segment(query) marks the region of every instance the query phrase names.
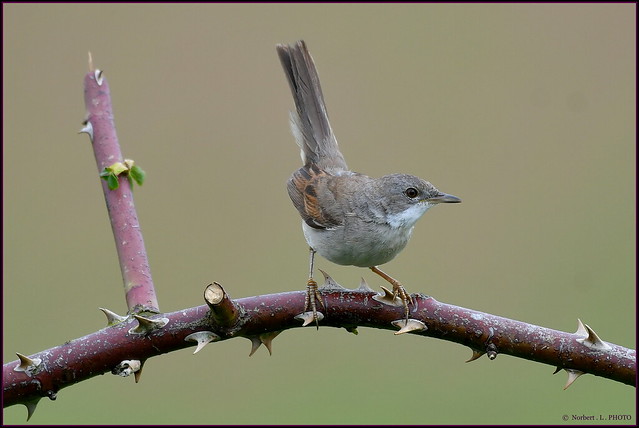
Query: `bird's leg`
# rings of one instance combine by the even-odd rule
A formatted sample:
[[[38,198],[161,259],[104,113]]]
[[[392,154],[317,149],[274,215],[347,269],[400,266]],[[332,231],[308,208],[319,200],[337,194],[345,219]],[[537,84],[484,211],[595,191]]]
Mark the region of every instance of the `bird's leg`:
[[[370,268],[370,269],[390,283],[393,287],[393,300],[399,296],[404,306],[405,312],[405,318],[408,323],[409,311],[408,304],[414,305],[414,303],[412,298],[407,292],[400,282],[379,269],[377,266],[370,267]]]
[[[304,310],[305,312],[309,310],[313,311],[313,318],[318,330],[319,328],[319,322],[317,312],[317,300],[324,307],[325,307],[320,294],[317,283],[313,278],[314,262],[315,249],[310,248],[309,279],[307,282],[307,292],[305,298],[305,306]]]

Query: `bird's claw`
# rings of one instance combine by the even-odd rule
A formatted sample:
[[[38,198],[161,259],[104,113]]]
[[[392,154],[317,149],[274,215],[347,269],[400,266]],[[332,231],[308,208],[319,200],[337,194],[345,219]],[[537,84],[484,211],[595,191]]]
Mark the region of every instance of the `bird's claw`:
[[[386,288],[382,287],[385,293],[385,296],[379,299],[373,299],[380,301],[386,301],[390,300],[393,306],[395,301],[398,296],[405,310],[405,317],[406,323],[408,323],[409,315],[409,311],[408,304],[414,305],[415,304],[412,298],[406,291],[399,281],[398,281],[384,272],[380,270],[377,266],[371,266],[370,269],[390,283],[393,286],[392,299],[388,299],[390,292]]]
[[[319,321],[323,319],[323,315],[317,311],[317,301],[325,310],[325,305],[323,301],[322,297],[318,289],[317,282],[310,278],[307,283],[307,292],[305,297],[305,301],[304,312],[312,312],[313,316],[312,318],[318,329],[319,327]]]
[[[399,297],[403,304],[405,312],[405,319],[408,323],[409,315],[409,304],[414,306],[414,302],[411,295],[407,293],[404,287],[400,284],[393,284],[393,300]]]

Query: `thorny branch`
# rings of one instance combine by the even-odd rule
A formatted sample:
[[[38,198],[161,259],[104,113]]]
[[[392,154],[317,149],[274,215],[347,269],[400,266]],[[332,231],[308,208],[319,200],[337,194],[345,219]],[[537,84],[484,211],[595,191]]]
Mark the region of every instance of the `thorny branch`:
[[[94,333],[31,356],[39,364],[17,371],[19,360],[3,365],[4,406],[36,401],[45,395],[53,399],[60,389],[112,370],[122,361],[139,360],[142,364],[150,357],[192,346],[197,342],[213,342],[244,336],[253,342],[251,354],[263,343],[270,351],[272,339],[284,330],[302,326],[295,317],[304,306],[304,291],[282,293],[231,300],[218,283],[206,288],[219,290],[223,297],[214,303],[152,317],[164,325],[160,327],[142,325],[132,317]],[[571,334],[439,302],[431,297],[415,293],[415,304],[410,316],[414,324],[410,333],[459,343],[472,348],[472,361],[485,353],[491,360],[501,353],[551,365],[572,373],[588,373],[631,385],[636,381],[636,351],[602,341],[586,326]],[[402,306],[380,302],[381,296],[364,286],[354,290],[341,289],[329,276],[321,291],[326,303],[326,311],[322,326],[341,327],[356,334],[356,326],[396,330],[404,325]]]
[[[124,285],[127,304],[130,313],[147,312],[159,312],[159,307],[152,279],[148,260],[133,198],[132,186],[124,173],[115,178],[118,182],[118,188],[110,190],[106,181],[100,179],[115,240]],[[108,82],[103,78],[101,70],[94,69],[89,55],[90,72],[85,75],[84,84],[85,105],[87,109],[87,117],[82,132],[89,134],[99,173],[118,163],[122,165],[127,163],[121,152],[114,124],[111,99]]]

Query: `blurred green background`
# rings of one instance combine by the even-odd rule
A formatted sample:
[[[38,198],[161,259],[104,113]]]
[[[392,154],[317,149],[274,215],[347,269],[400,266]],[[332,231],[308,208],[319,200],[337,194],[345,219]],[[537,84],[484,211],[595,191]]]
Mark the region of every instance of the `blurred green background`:
[[[420,220],[408,248],[384,269],[403,281],[409,291],[429,293],[439,300],[564,331],[576,331],[578,316],[609,342],[635,348],[635,206],[636,6],[632,4],[532,4],[204,5],[4,4],[4,127],[3,132],[4,362],[14,360],[16,351],[29,355],[102,328],[106,322],[97,307],[126,312],[119,267],[88,136],[77,134],[85,114],[82,84],[89,49],[110,83],[122,152],[147,171],[147,183],[134,193],[161,307],[166,312],[202,304],[203,286],[216,280],[234,297],[304,289],[307,271],[307,250],[297,213],[285,192],[285,180],[301,163],[287,123],[292,99],[275,51],[275,44],[305,38],[319,69],[332,124],[350,168],[374,176],[395,172],[412,173],[463,199],[462,205],[437,207]],[[249,359],[250,341],[241,338],[216,344],[193,356],[192,348],[148,360],[140,383],[106,374],[61,391],[56,402],[42,400],[30,424],[559,424],[563,415],[629,414],[636,424],[635,388],[588,375],[563,392],[566,374],[551,375],[555,368],[503,355],[466,364],[471,350],[448,342],[361,328],[359,336],[329,328],[287,330],[275,340],[272,358],[263,348]],[[362,275],[376,289],[383,283],[366,269],[336,266],[320,258],[317,265],[346,287],[356,287]],[[4,409],[5,424],[24,423],[27,413],[23,405]]]

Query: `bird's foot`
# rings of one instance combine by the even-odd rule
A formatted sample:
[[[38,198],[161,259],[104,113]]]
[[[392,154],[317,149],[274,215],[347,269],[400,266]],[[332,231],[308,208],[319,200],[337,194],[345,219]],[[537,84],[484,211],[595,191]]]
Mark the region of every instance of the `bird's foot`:
[[[310,322],[314,322],[319,329],[319,323],[323,318],[323,314],[317,311],[318,303],[325,309],[325,305],[320,292],[319,292],[317,283],[311,277],[307,283],[307,287],[305,299],[304,313],[300,315],[304,321],[304,325],[308,325]],[[307,316],[312,314],[312,316]]]
[[[392,294],[384,287],[381,288],[385,291],[385,295],[383,299],[392,304],[396,301],[398,297],[405,310],[405,319],[408,323],[409,315],[409,304],[414,306],[414,301],[399,281],[390,276],[375,266],[370,268],[375,273],[379,275],[392,285]]]
[[[396,283],[393,283],[393,299],[399,297],[403,303],[405,314],[405,319],[408,323],[409,315],[409,309],[408,305],[414,305],[414,302],[412,298],[405,289],[400,283],[396,281]]]

